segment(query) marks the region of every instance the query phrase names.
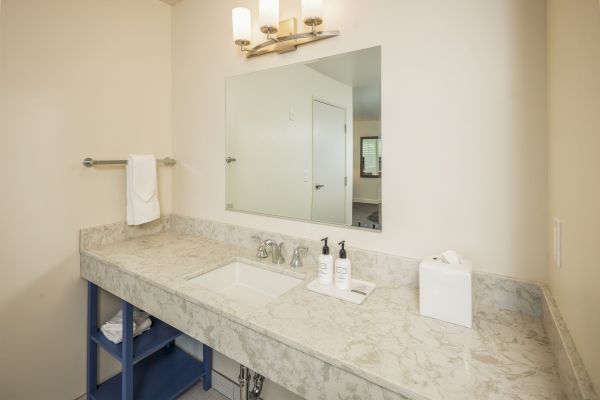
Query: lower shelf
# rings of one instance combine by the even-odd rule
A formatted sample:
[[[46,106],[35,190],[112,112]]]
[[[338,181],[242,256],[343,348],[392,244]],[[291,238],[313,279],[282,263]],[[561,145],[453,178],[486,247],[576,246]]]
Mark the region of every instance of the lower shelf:
[[[182,333],[173,327],[152,316],[152,325],[150,329],[133,339],[133,363],[135,364],[151,354],[158,349],[162,348],[170,342],[174,341]],[[122,343],[115,344],[108,340],[100,330],[99,328],[91,337],[94,341],[118,360],[122,361],[121,357],[122,353]]]
[[[203,369],[202,363],[193,358],[174,346],[160,350],[144,359],[134,366],[133,376],[134,400],[171,400],[176,398],[196,383],[202,379]],[[113,400],[121,398],[121,373],[100,384],[96,390],[91,393],[91,399],[98,400]]]

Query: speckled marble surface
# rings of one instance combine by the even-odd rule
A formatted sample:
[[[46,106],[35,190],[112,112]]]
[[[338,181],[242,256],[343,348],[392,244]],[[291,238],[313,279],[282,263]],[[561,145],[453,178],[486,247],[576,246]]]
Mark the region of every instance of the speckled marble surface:
[[[301,270],[293,272],[289,267],[258,263],[250,244],[243,240],[233,244],[187,233],[159,230],[159,233],[106,244],[96,244],[82,249],[81,273],[84,278],[146,310],[233,359],[246,365],[296,393],[309,399],[555,399],[565,399],[550,345],[537,311],[527,314],[500,309],[484,296],[475,309],[473,330],[420,316],[418,312],[418,293],[416,287],[405,282],[382,280],[375,273],[371,277],[380,286],[360,307],[308,291],[304,286],[315,276],[314,260],[309,258]],[[277,269],[303,278],[305,282],[261,308],[252,308],[189,282],[186,277],[209,271],[236,258],[244,259],[268,269]]]
[[[319,240],[313,240],[275,233],[251,228],[177,215],[170,215],[165,221],[171,231],[209,237],[221,242],[250,248],[254,248],[257,243],[255,237],[270,238],[285,244],[286,259],[290,260],[293,249],[298,246],[304,246],[309,248],[308,258],[314,263],[320,252],[322,244]],[[536,283],[521,281],[497,275],[474,271],[473,280],[473,291],[475,307],[492,305],[501,309],[509,310],[539,317],[542,311],[541,306],[542,297],[540,285]],[[418,275],[419,261],[412,258],[386,254],[347,246],[348,251],[352,252],[352,263],[354,276],[364,280],[418,287]],[[337,251],[334,244],[332,252]]]

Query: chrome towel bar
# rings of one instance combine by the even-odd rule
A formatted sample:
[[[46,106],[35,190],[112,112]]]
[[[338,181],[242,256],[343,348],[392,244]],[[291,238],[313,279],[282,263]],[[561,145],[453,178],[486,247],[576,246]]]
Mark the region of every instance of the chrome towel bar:
[[[90,167],[98,165],[126,165],[128,160],[95,160],[88,157],[83,160],[83,165],[86,167]],[[159,163],[168,166],[176,165],[176,161],[172,158],[166,157],[162,159],[157,159],[157,163]]]

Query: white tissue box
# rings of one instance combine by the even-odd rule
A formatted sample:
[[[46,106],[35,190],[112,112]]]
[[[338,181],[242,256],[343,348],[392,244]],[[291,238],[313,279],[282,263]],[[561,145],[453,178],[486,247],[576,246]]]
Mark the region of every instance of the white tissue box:
[[[463,260],[461,264],[449,264],[444,262],[441,257],[431,257],[422,261],[419,268],[419,283],[420,313],[423,315],[470,328],[472,327],[472,293],[471,284],[472,266],[470,261]]]

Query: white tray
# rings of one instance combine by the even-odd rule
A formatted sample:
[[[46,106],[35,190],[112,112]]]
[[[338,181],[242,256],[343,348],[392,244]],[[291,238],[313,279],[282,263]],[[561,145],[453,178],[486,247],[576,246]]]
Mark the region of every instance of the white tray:
[[[352,279],[351,284],[351,290],[348,291],[337,289],[334,284],[330,285],[321,285],[316,278],[306,286],[309,290],[356,304],[362,304],[369,295],[376,287],[376,285],[372,283],[356,279]]]

